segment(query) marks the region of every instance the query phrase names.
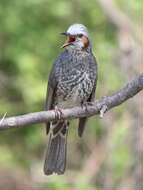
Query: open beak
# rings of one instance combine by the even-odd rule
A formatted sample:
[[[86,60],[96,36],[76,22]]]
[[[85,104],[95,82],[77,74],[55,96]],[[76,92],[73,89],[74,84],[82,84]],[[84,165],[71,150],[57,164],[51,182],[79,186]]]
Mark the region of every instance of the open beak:
[[[60,47],[63,48],[64,48],[71,44],[70,40],[69,42],[69,37],[68,37],[64,44]]]
[[[72,42],[76,41],[75,40],[75,36],[72,36],[68,33],[64,32],[60,34],[67,36],[67,38],[65,42],[61,47],[62,48],[64,48],[72,44]]]

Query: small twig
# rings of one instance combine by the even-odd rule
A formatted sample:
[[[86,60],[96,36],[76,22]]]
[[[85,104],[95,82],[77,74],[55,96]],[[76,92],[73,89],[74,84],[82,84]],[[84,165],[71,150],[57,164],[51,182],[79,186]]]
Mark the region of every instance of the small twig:
[[[107,105],[103,105],[103,106],[100,111],[100,118],[103,118],[104,114],[108,109]]]
[[[0,125],[1,125],[3,121],[7,114],[7,111],[3,116],[1,120],[0,121]]]

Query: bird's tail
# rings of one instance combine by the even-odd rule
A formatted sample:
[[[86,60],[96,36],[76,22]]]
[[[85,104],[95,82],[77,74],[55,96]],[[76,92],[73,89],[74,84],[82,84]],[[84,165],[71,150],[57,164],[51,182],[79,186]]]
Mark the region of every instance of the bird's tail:
[[[62,174],[64,173],[66,165],[66,156],[67,142],[68,124],[66,121],[56,121],[55,123],[51,123],[50,130],[50,134],[48,146],[48,151],[47,149],[46,155],[44,167],[44,173],[47,175],[49,175],[53,173]]]

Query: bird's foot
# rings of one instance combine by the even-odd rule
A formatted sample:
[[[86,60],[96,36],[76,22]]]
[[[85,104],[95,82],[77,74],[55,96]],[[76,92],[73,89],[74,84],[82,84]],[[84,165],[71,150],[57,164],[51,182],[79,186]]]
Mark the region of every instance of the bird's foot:
[[[100,111],[100,118],[103,118],[104,114],[107,110],[108,109],[107,105],[104,104],[101,108]]]
[[[92,106],[93,104],[93,102],[83,102],[81,105],[82,109],[86,109],[84,110],[88,111],[88,106]]]
[[[62,120],[63,118],[63,113],[61,109],[59,108],[57,107],[59,106],[55,106],[54,113],[55,111],[55,118],[58,120]]]

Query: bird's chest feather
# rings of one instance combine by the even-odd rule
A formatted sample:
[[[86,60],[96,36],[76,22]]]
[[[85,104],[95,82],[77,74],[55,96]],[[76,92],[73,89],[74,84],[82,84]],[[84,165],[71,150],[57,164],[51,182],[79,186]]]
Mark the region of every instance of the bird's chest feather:
[[[71,60],[72,61],[68,60],[69,62],[62,65],[61,69],[60,70],[60,76],[58,84],[57,93],[58,100],[58,104],[62,106],[63,107],[71,107],[75,105],[80,105],[82,101],[87,101],[92,91],[95,79],[94,67],[91,71],[89,60],[90,59],[86,56],[77,56],[75,57],[71,57]]]
[[[90,95],[92,91],[93,86],[93,82],[92,81],[87,73],[83,73],[81,77],[74,77],[73,76],[74,80],[70,80],[64,81],[60,83],[59,84],[58,90],[57,93],[59,101],[58,102],[59,104],[66,105],[63,107],[68,107],[76,105],[80,105],[81,103],[82,102],[87,100]]]

